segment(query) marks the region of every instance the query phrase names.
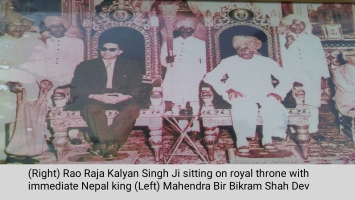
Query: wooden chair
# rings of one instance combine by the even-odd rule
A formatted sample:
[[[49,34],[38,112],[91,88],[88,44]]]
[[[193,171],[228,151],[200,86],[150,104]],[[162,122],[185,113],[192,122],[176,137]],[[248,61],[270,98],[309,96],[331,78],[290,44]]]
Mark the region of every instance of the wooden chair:
[[[124,32],[128,33],[124,36],[129,38],[125,42],[136,43],[125,49],[122,56],[130,57],[137,60],[140,64],[143,74],[143,87],[141,92],[142,100],[140,115],[136,121],[135,126],[147,126],[150,130],[150,135],[149,142],[154,150],[156,162],[160,160],[159,150],[162,145],[162,115],[163,107],[162,103],[161,72],[160,60],[159,56],[160,47],[158,41],[158,26],[150,26],[150,19],[140,9],[129,4],[122,4],[122,2],[113,2],[109,8],[104,9],[93,18],[89,15],[83,14],[81,24],[85,29],[86,34],[84,39],[85,49],[85,59],[89,60],[98,57],[98,45],[100,37],[120,37]],[[76,128],[87,127],[87,125],[80,115],[80,112],[75,110],[68,110],[67,103],[70,102],[70,87],[62,87],[56,89],[54,93],[55,101],[55,107],[50,111],[49,116],[50,126],[54,132],[54,138],[53,143],[57,151],[58,160],[62,158],[68,141],[68,136],[67,132],[69,128]],[[118,112],[116,111],[107,110],[106,113],[110,122]],[[126,18],[117,18],[118,15],[111,14],[117,12],[124,12]],[[148,15],[151,17],[156,16],[154,11]],[[65,15],[68,19],[73,20],[71,15]],[[132,50],[131,47],[140,48]],[[94,10],[89,12],[95,12]]]
[[[235,55],[235,50],[232,45],[232,38],[236,35],[251,35],[259,39],[264,43],[258,52],[264,56],[272,58],[282,66],[279,44],[278,23],[272,23],[271,18],[263,15],[259,9],[249,6],[247,9],[230,6],[224,9],[214,18],[213,23],[207,30],[207,39],[206,43],[207,49],[207,69],[209,71],[216,67],[221,60],[230,56]],[[231,126],[232,124],[230,105],[218,96],[214,94],[210,87],[203,87],[201,95],[204,102],[201,112],[201,116],[205,132],[205,136],[204,141],[207,146],[210,160],[214,160],[214,146],[218,143],[219,131],[219,126]],[[301,146],[305,161],[308,159],[308,150],[310,139],[308,128],[308,118],[310,115],[307,106],[303,104],[303,99],[294,95],[297,101],[297,107],[288,109],[289,113],[288,125],[293,125],[297,127],[298,139]],[[239,17],[230,17],[230,14],[236,9],[248,16],[248,19],[243,19]],[[262,125],[262,120],[260,116],[258,118],[258,125]],[[296,86],[293,91],[301,90],[300,86]],[[226,81],[222,79],[221,81]]]

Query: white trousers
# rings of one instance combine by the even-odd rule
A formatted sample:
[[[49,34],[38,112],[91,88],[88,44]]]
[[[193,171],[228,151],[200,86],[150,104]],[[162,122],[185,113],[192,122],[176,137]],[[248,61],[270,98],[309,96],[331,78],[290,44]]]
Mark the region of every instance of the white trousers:
[[[273,97],[260,97],[256,98],[246,97],[238,97],[232,101],[232,117],[233,127],[237,137],[237,147],[248,146],[248,143],[246,137],[254,137],[257,123],[258,112],[258,108],[257,103],[259,103],[261,107],[260,110],[260,114],[263,120],[263,136],[262,140],[263,144],[271,143],[272,141],[271,136],[286,137],[285,132],[287,127],[288,113],[286,108],[278,101]]]

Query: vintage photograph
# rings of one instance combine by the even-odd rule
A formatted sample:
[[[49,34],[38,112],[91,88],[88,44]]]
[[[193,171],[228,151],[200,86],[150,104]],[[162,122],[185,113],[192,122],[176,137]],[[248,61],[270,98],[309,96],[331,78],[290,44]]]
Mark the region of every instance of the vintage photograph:
[[[355,4],[335,3],[260,2],[164,0],[0,0],[0,164],[355,164]]]

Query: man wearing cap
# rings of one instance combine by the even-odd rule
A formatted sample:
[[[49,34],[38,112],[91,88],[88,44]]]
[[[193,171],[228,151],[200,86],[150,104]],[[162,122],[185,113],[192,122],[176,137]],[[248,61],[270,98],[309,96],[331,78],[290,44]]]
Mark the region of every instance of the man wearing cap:
[[[285,132],[287,125],[287,111],[281,103],[287,92],[291,89],[291,85],[284,71],[275,61],[270,58],[262,56],[256,51],[262,47],[262,42],[255,37],[249,36],[235,36],[233,39],[233,47],[237,50],[237,55],[223,59],[217,67],[205,76],[204,81],[209,84],[228,102],[232,105],[232,117],[233,127],[237,136],[237,153],[241,155],[249,155],[249,149],[246,137],[254,137],[255,133],[258,113],[258,104],[261,106],[260,111],[263,121],[263,135],[262,142],[266,151],[276,151],[277,149],[272,143],[272,136],[285,138]],[[274,88],[271,81],[271,76],[273,76],[281,82]],[[229,77],[224,84],[221,80],[225,74]]]
[[[38,38],[39,34],[30,32],[33,24],[33,22],[20,14],[13,12],[5,15],[3,19],[2,19],[5,25],[5,34],[0,37],[0,142],[0,160],[4,160],[5,155],[3,149],[5,148],[4,144],[5,136],[5,123],[11,123],[11,127],[10,130],[13,130],[13,125],[16,119],[16,109],[17,105],[16,100],[16,94],[10,92],[10,89],[6,83],[10,81],[22,83],[27,92],[27,100],[37,100],[39,88],[35,78],[32,74],[24,70],[19,69],[19,66],[28,60],[31,55],[35,50],[34,47],[43,43]]]
[[[140,110],[136,103],[139,93],[140,85],[142,81],[142,76],[137,62],[123,57],[119,56],[122,52],[119,41],[112,39],[103,39],[106,41],[100,41],[99,47],[99,58],[80,63],[76,69],[71,83],[72,87],[71,92],[71,97],[74,102],[74,105],[79,107],[81,114],[91,130],[94,144],[93,148],[89,150],[90,153],[107,159],[111,159],[118,156],[117,150],[123,146],[133,128],[136,119],[139,115]],[[111,125],[108,125],[108,120],[104,110],[116,110],[120,112],[115,116]]]
[[[39,79],[45,78],[52,81],[55,88],[59,86],[69,84],[74,74],[75,67],[84,59],[84,48],[81,31],[77,27],[72,27],[70,22],[63,17],[53,16],[49,16],[44,19],[44,25],[48,28],[48,32],[42,34],[42,38],[46,33],[50,34],[43,45],[37,47],[37,51],[31,56],[31,60],[20,67],[35,74],[36,74]]]
[[[323,139],[317,135],[319,119],[319,108],[321,105],[321,95],[322,91],[321,87],[322,79],[330,76],[323,48],[319,38],[311,33],[311,26],[307,17],[295,14],[292,14],[285,17],[282,22],[287,28],[284,35],[280,35],[280,45],[283,67],[292,78],[294,82],[298,82],[302,84],[305,92],[305,104],[308,105],[311,115],[309,119],[310,124],[309,126],[309,130],[313,138]]]
[[[336,92],[334,98],[338,109],[341,114],[350,117],[355,118],[355,50],[347,50],[342,52],[342,57],[347,63],[341,66],[331,70],[333,81],[336,87]]]
[[[167,68],[167,70],[164,81],[163,93],[165,101],[171,101],[176,105],[181,105],[181,109],[185,109],[186,103],[189,101],[195,115],[198,113],[200,108],[199,105],[199,85],[206,72],[206,47],[204,41],[192,36],[197,26],[197,19],[188,17],[177,20],[174,25],[180,36],[173,40],[173,55],[169,55],[166,41],[163,45],[161,51],[161,62],[163,66]],[[192,131],[199,131],[199,123],[196,121],[193,125]]]

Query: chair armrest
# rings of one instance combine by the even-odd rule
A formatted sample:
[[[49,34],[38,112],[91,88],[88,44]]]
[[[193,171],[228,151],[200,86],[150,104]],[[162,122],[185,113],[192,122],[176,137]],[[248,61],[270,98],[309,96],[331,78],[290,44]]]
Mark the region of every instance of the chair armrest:
[[[201,96],[203,103],[203,107],[214,108],[214,106],[213,102],[214,96],[213,92],[211,88],[212,87],[211,86],[207,85],[207,84],[203,86],[201,90]]]
[[[71,102],[70,93],[71,85],[63,85],[65,86],[60,86],[55,89],[52,96],[54,102],[54,106],[60,108],[62,108],[69,104]]]

